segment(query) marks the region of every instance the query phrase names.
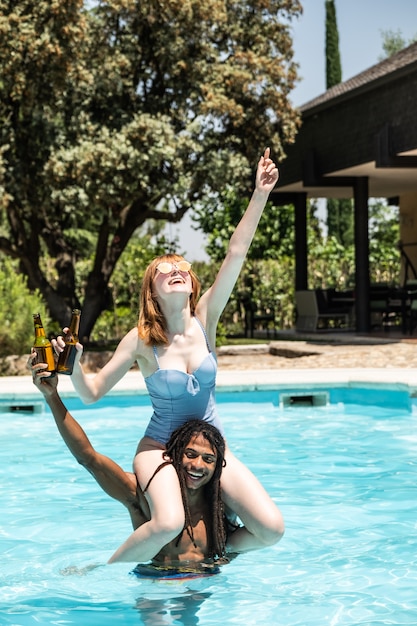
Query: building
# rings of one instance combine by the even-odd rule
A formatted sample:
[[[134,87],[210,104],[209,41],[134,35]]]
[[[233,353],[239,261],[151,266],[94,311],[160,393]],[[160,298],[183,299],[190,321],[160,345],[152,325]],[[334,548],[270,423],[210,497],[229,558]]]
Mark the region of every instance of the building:
[[[276,204],[294,203],[296,212],[296,290],[306,289],[308,284],[306,224],[306,203],[308,198],[354,198],[356,267],[356,331],[367,333],[370,329],[370,285],[369,276],[368,205],[369,198],[394,198],[400,209],[400,228],[401,244],[407,252],[410,263],[402,268],[405,282],[414,268],[417,268],[417,42],[352,78],[335,86],[301,107],[302,124],[294,144],[287,148],[287,157],[280,167],[280,181],[271,198]]]

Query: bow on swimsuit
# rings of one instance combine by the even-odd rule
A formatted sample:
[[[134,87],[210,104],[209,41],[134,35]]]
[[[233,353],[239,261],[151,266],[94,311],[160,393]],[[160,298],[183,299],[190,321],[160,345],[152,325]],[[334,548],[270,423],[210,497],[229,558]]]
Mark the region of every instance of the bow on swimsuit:
[[[144,379],[153,406],[153,414],[144,435],[165,445],[173,431],[191,419],[202,419],[216,426],[223,435],[223,430],[217,412],[215,402],[215,388],[217,368],[217,362],[214,354],[211,350],[205,330],[199,320],[195,317],[204,335],[209,353],[194,372],[188,373],[172,369],[161,369],[158,358],[156,347],[152,346],[158,367],[154,373]]]

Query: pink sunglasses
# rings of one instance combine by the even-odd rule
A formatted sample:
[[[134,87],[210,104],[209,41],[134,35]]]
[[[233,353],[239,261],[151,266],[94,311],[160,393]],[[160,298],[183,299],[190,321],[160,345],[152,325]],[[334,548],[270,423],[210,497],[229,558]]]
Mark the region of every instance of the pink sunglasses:
[[[182,272],[188,272],[191,268],[191,263],[184,260],[174,263],[166,262],[162,262],[157,265],[156,268],[160,273],[164,274],[168,274],[175,269]]]

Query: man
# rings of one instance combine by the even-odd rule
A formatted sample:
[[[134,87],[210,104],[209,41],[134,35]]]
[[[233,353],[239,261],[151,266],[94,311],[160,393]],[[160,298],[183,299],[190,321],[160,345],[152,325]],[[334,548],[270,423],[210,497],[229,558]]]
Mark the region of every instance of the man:
[[[201,562],[207,559],[216,559],[224,557],[228,531],[237,528],[227,521],[221,499],[220,478],[224,463],[225,441],[216,428],[200,420],[196,420],[185,424],[174,432],[168,444],[161,463],[154,475],[168,464],[173,464],[179,476],[185,512],[185,524],[183,532],[160,551],[151,562],[155,564],[175,566],[179,564]],[[43,377],[44,364],[31,366],[34,384],[42,393],[54,417],[58,429],[64,441],[76,460],[88,470],[106,493],[127,507],[134,530],[149,519],[150,512],[146,497],[140,488],[135,473],[125,472],[118,464],[95,450],[83,429],[68,411],[58,393],[58,377]]]

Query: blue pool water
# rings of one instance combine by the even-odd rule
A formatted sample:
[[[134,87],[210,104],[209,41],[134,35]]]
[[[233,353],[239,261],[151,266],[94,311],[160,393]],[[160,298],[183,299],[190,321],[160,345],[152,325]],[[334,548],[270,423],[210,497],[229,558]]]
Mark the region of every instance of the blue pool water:
[[[239,556],[214,577],[181,582],[142,580],[128,574],[131,568],[127,563],[100,567],[81,575],[84,566],[104,563],[131,528],[125,508],[102,493],[91,476],[75,462],[61,441],[50,413],[0,413],[1,460],[0,467],[0,546],[2,557],[0,572],[0,625],[63,625],[172,625],[199,626],[237,625],[281,626],[414,625],[417,620],[417,501],[416,478],[417,454],[417,413],[407,394],[375,390],[357,390],[347,396],[345,390],[333,389],[329,393],[330,405],[306,407],[301,399],[287,406],[277,391],[219,394],[219,407],[231,448],[256,474],[283,511],[287,532],[277,546]],[[110,398],[85,410],[76,400],[69,403],[97,450],[114,458],[123,468],[130,469],[133,453],[150,415],[147,399]]]

